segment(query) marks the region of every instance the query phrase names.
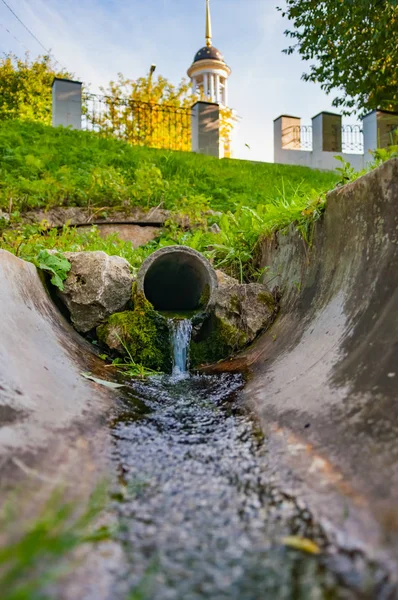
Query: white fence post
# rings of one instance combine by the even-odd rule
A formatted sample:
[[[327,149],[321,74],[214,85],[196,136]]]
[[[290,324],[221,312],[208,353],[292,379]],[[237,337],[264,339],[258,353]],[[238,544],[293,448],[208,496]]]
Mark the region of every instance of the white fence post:
[[[220,109],[218,104],[200,101],[197,101],[192,108],[192,151],[198,153],[213,156],[220,158],[224,158],[224,146],[220,137]]]
[[[301,118],[288,115],[282,115],[274,120],[274,162],[279,163],[284,163],[286,159],[286,155],[285,150],[300,149],[300,134]]]
[[[342,152],[342,133],[341,129],[342,121],[341,115],[327,112],[322,112],[312,118],[313,151],[314,153],[327,152]]]
[[[374,110],[363,117],[364,154],[365,166],[374,161],[371,152],[372,151],[378,148],[386,148],[394,142],[393,131],[398,128],[398,113],[378,110]]]
[[[62,79],[55,77],[52,86],[52,123],[54,127],[61,125],[65,127],[70,127],[74,129],[81,129],[82,111],[82,83],[66,79]]]

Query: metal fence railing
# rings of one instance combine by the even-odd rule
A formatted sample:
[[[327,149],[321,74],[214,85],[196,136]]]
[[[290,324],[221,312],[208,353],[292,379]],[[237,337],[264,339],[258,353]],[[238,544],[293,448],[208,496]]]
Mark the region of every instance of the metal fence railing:
[[[341,128],[341,139],[339,134],[340,132],[336,129],[333,139],[336,138],[334,144],[336,148],[339,148],[341,142],[341,152],[351,154],[363,154],[364,150],[364,143],[362,125],[343,125]],[[292,126],[285,128],[282,132],[282,148],[287,149],[291,149],[313,151],[313,131],[311,125],[301,125],[299,126]],[[336,149],[335,152],[340,151]]]
[[[292,145],[299,149],[312,151],[312,126],[308,125],[301,126],[292,126]]]
[[[342,133],[342,152],[346,153],[363,154],[364,150],[364,143],[362,126],[358,124],[359,125],[343,125],[341,129]]]
[[[185,151],[191,151],[191,118],[192,112],[191,108],[185,108],[164,104],[158,104],[127,99],[104,96],[93,94],[85,94],[83,98],[83,106],[82,129],[113,135],[134,145]]]

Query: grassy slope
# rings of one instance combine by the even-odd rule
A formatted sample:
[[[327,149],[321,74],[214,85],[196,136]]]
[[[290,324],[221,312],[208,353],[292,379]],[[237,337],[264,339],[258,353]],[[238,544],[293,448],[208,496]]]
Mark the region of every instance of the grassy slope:
[[[0,212],[0,247],[39,264],[38,253],[46,248],[63,251],[100,250],[125,257],[137,269],[146,256],[161,246],[173,244],[186,244],[205,254],[214,264],[242,281],[256,280],[260,275],[256,261],[258,239],[295,223],[304,239],[310,242],[314,223],[322,214],[325,204],[325,191],[333,188],[338,178],[335,173],[317,171],[302,167],[217,159],[200,155],[134,147],[113,138],[105,138],[95,134],[14,121],[0,123],[0,208],[11,214],[13,230]],[[159,204],[175,213],[182,213],[199,226],[188,232],[171,221],[156,241],[134,250],[129,242],[122,242],[115,235],[103,240],[96,229],[86,232],[67,227],[60,233],[55,229],[45,235],[40,223],[35,226],[18,224],[20,213],[30,208],[68,205],[110,207],[142,206],[148,208]],[[209,228],[214,222],[219,226],[218,232]],[[208,208],[221,212],[209,216]]]
[[[0,208],[8,210],[12,199],[13,210],[66,204],[84,206],[88,204],[102,206],[119,206],[124,203],[154,207],[163,201],[166,208],[178,208],[187,199],[190,204],[209,204],[214,210],[227,211],[243,205],[252,207],[294,197],[312,195],[332,188],[338,179],[335,173],[318,171],[303,167],[229,160],[222,161],[200,155],[134,147],[113,138],[102,138],[95,134],[48,127],[39,124],[4,120],[0,125]]]

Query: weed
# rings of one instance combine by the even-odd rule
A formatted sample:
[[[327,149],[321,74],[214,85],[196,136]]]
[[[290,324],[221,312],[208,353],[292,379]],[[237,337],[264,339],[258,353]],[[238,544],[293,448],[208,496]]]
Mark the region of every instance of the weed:
[[[374,166],[378,166],[389,159],[398,157],[398,129],[396,129],[390,133],[390,145],[386,148],[374,150],[372,153],[374,160]]]
[[[36,266],[45,271],[51,273],[51,283],[62,291],[65,289],[63,284],[71,268],[71,263],[61,254],[63,253],[50,254],[48,250],[40,250],[35,261]]]
[[[111,532],[105,527],[94,530],[94,522],[104,507],[107,495],[105,486],[99,486],[92,495],[84,511],[74,503],[65,501],[62,490],[56,490],[50,497],[37,520],[23,524],[24,532],[20,533],[13,530],[22,531],[20,515],[15,513],[14,503],[5,504],[0,517],[2,534],[10,538],[0,549],[0,587],[2,600],[49,600],[50,596],[46,593],[47,588],[72,571],[75,566],[72,553],[83,544],[92,544],[111,538]]]
[[[361,171],[357,171],[352,167],[350,163],[346,161],[340,156],[337,155],[333,157],[343,165],[335,169],[340,175],[340,179],[337,185],[341,186],[353,181],[359,177],[367,171],[365,169]]]
[[[117,358],[112,361],[112,365],[123,371],[123,373],[131,377],[135,377],[144,378],[153,375],[158,375],[161,373],[159,371],[155,371],[135,362],[131,353],[128,347],[117,333],[115,335],[118,340],[125,351],[128,357],[121,358]]]
[[[298,281],[294,281],[293,284],[296,288],[298,292],[301,292],[301,284],[302,286],[301,282]]]
[[[99,235],[98,228],[94,226],[87,230],[65,226],[60,230],[53,228],[49,230],[44,222],[36,225],[20,225],[12,229],[0,230],[0,247],[25,260],[37,263],[37,258],[41,250],[56,250],[60,252],[72,251],[70,252],[101,250],[110,255],[119,255],[125,258],[131,264],[133,272],[137,271],[146,257],[158,247],[158,242],[152,242],[143,247],[134,249],[131,243],[120,240],[116,234],[111,234],[104,239]]]

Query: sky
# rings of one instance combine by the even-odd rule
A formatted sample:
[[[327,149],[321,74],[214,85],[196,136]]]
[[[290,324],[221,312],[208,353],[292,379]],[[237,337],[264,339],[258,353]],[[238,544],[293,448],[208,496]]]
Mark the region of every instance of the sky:
[[[197,50],[205,44],[205,0],[5,0],[18,16],[63,67],[74,74],[75,78],[90,84],[91,92],[97,92],[120,72],[128,78],[135,79],[148,73],[151,64],[156,64],[157,72],[177,84],[185,76]],[[240,118],[234,137],[234,158],[273,162],[273,120],[283,113],[303,118],[302,124],[310,124],[311,117],[324,110],[336,112],[331,105],[332,97],[325,94],[317,84],[302,82],[301,77],[307,66],[298,55],[287,56],[281,52],[289,43],[283,32],[290,25],[275,8],[285,0],[211,0],[213,43],[223,54],[232,71],[229,81],[229,102]],[[28,49],[32,57],[45,52],[0,0],[0,54],[12,52],[22,57]]]

